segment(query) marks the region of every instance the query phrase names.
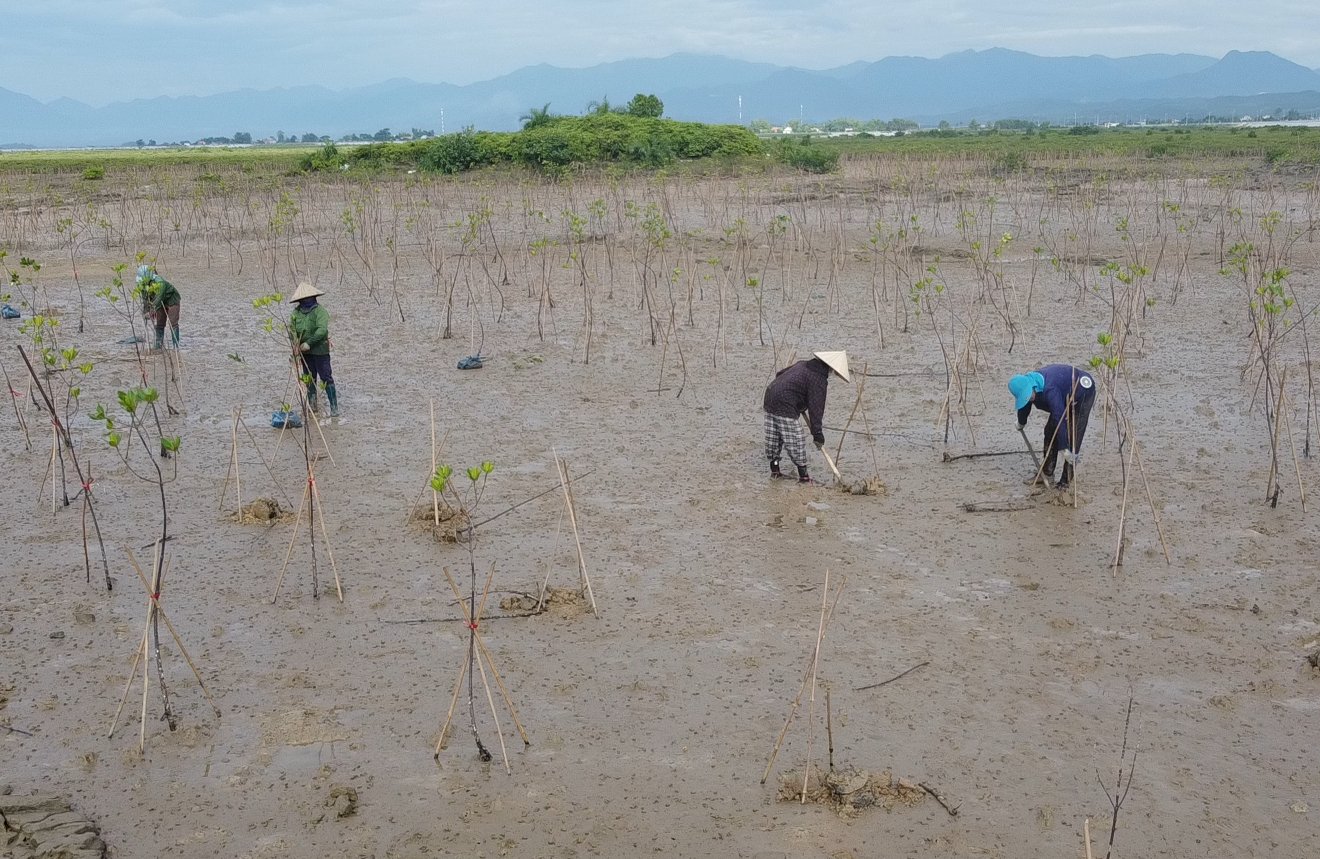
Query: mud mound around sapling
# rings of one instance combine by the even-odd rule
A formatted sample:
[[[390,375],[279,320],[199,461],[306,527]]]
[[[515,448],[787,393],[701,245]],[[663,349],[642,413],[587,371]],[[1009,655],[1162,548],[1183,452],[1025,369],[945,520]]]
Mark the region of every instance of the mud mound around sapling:
[[[535,594],[515,594],[502,599],[499,605],[502,610],[513,613],[537,613],[541,611],[553,611],[562,616],[575,616],[591,611],[590,599],[584,592],[576,589],[551,587],[546,590],[544,608],[540,608],[540,602]]]
[[[867,478],[849,481],[838,484],[838,488],[844,493],[859,496],[888,496],[888,487],[877,474]]]
[[[246,525],[254,525],[258,524],[271,525],[293,521],[295,517],[295,511],[283,507],[276,499],[268,498],[259,498],[242,506],[239,512],[229,514],[229,520]]]
[[[879,808],[890,811],[897,806],[912,807],[924,801],[927,792],[916,783],[902,778],[894,779],[889,770],[874,772],[852,767],[826,772],[813,764],[806,779],[805,795],[808,802],[830,806],[840,816],[854,816],[868,809]],[[803,771],[795,770],[781,774],[779,779],[778,800],[786,802],[798,802],[802,799],[804,783]]]
[[[416,506],[409,519],[411,524],[431,532],[440,542],[455,543],[466,540],[466,536],[459,536],[471,523],[469,515],[461,510],[453,507],[441,500],[436,508],[429,504]]]

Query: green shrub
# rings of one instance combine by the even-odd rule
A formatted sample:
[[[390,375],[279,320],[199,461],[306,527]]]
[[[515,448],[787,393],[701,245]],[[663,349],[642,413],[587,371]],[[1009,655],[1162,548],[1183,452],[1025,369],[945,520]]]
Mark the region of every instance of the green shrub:
[[[781,140],[774,154],[782,162],[801,171],[820,174],[830,173],[837,169],[840,155],[837,151],[829,150],[811,143],[809,138],[802,138],[799,144]]]
[[[490,163],[471,128],[462,132],[440,136],[430,144],[420,158],[419,165],[421,169],[448,174],[460,173]]]
[[[103,180],[105,173],[103,166],[90,166],[83,169],[82,179],[90,181]]]

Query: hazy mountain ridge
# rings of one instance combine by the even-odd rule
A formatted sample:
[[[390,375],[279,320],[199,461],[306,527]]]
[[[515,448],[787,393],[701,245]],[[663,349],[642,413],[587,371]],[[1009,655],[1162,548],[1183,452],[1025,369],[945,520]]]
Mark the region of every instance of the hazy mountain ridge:
[[[116,145],[136,138],[178,142],[245,131],[258,138],[273,135],[371,133],[381,128],[455,131],[469,125],[482,129],[512,130],[528,110],[549,104],[552,113],[581,114],[588,103],[606,98],[618,106],[638,92],[655,93],[665,102],[666,115],[675,119],[732,123],[763,119],[778,124],[839,118],[909,118],[925,124],[1016,118],[1062,122],[1098,117],[1106,121],[1219,113],[1211,106],[1252,114],[1275,109],[1320,110],[1320,73],[1267,52],[1232,51],[1221,59],[1189,54],[1149,54],[1130,57],[1046,57],[998,48],[949,54],[938,59],[892,57],[819,71],[705,55],[678,54],[658,59],[630,59],[579,69],[535,65],[471,85],[431,84],[399,78],[337,92],[318,85],[238,90],[214,95],[137,99],[95,108],[67,97],[46,103],[0,87],[0,144],[21,143],[43,146]]]

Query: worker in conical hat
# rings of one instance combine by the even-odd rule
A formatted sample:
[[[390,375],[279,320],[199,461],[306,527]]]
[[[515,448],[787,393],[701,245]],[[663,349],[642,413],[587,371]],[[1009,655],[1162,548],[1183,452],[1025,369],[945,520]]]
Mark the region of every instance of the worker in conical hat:
[[[780,370],[766,388],[763,403],[765,414],[764,428],[765,454],[769,461],[771,478],[785,478],[780,468],[781,451],[785,451],[797,469],[799,483],[813,483],[808,470],[806,445],[799,417],[805,413],[815,446],[819,449],[824,447],[823,418],[829,377],[832,373],[850,383],[847,354],[843,351],[814,352],[813,357]]]
[[[338,399],[331,366],[328,330],[329,314],[316,300],[325,293],[306,281],[299,283],[290,300],[296,306],[291,314],[289,329],[292,346],[301,363],[306,379],[306,390],[309,408],[315,412],[317,406],[316,384],[318,379],[324,387],[331,417],[339,417]]]

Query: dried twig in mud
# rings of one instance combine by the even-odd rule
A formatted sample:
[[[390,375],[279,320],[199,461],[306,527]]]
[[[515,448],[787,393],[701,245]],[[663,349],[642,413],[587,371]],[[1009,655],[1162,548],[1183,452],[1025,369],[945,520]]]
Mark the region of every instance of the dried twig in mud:
[[[1133,696],[1130,692],[1127,704],[1122,743],[1114,788],[1111,795],[1110,790],[1105,785],[1097,769],[1096,774],[1097,781],[1105,792],[1112,809],[1111,827],[1108,842],[1108,846],[1105,859],[1111,859],[1114,843],[1118,829],[1119,813],[1130,791],[1136,760],[1135,750],[1129,763],[1127,759],[1128,738],[1133,705]],[[1127,764],[1126,784],[1124,780],[1124,768]],[[1089,831],[1087,841],[1089,852]]]
[[[1014,512],[1034,509],[1037,505],[1036,500],[1029,498],[1009,499],[1002,501],[974,502],[965,502],[961,505],[963,510],[970,513],[993,512]]]
[[[915,671],[929,664],[929,661],[923,661],[906,670],[895,676],[881,682],[860,687],[856,687],[854,691],[864,691],[881,687],[890,684]]]
[[[989,457],[1010,456],[1020,456],[1023,451],[1001,451],[977,452],[951,455],[946,451],[942,453],[942,462],[947,463],[965,459],[972,459]]]
[[[152,635],[158,622],[163,620],[218,719],[222,713],[210,693],[176,629],[160,605],[162,595],[164,571],[159,561],[161,546],[159,540],[155,545],[157,559],[153,566],[153,576],[150,583],[128,546],[124,550],[135,573],[148,594],[148,612],[143,635],[133,659],[125,689],[107,737],[113,736],[140,663],[143,671],[143,691],[139,751],[145,751],[146,711],[152,654],[154,650],[160,678],[164,711],[161,717],[173,732],[177,725],[163,681],[163,669],[161,665],[158,634],[153,648]]]
[[[0,724],[0,728],[7,732],[30,737],[36,736],[34,733],[26,730],[13,727],[14,726]]]
[[[814,701],[819,652],[824,636],[846,582],[846,578],[842,579],[836,587],[832,601],[829,594],[828,569],[825,575],[825,584],[822,594],[822,608],[815,646],[812,650],[798,691],[791,703],[789,713],[775,743],[760,783],[764,784],[767,780],[790,727],[801,704],[803,693],[811,682],[811,701]],[[810,767],[806,766],[805,771],[810,773]],[[805,803],[805,788],[803,800]]]
[[[948,801],[938,790],[923,782],[917,784],[918,786],[937,801],[946,811],[951,816],[958,816],[960,806],[951,806]]]

